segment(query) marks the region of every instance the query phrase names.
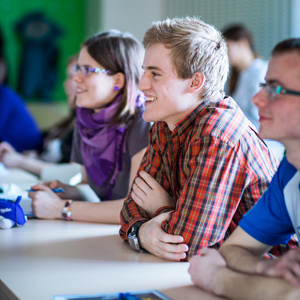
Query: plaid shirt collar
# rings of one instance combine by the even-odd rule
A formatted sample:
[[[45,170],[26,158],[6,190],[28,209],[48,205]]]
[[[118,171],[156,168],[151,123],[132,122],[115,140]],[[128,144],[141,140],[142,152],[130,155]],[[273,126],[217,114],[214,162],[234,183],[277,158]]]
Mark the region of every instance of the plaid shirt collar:
[[[172,139],[178,137],[180,146],[184,143],[187,137],[187,136],[190,132],[190,130],[201,116],[205,114],[205,108],[214,102],[210,99],[205,99],[207,100],[202,100],[202,102],[188,115],[176,124],[174,129],[170,134]],[[166,125],[165,131],[170,131],[166,123],[164,123],[164,128]]]

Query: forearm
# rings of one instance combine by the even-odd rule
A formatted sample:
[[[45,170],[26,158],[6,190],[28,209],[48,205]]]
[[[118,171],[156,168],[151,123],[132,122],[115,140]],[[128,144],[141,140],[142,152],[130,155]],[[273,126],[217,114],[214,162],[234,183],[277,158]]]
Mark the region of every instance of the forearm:
[[[278,278],[272,278],[254,275],[245,274],[230,270],[229,268],[224,268],[222,271],[217,273],[214,282],[214,292],[216,295],[225,297],[234,300],[250,300],[254,299],[259,300],[259,299],[266,300],[270,299],[273,300],[294,300],[299,299],[300,290],[293,288],[290,284],[283,280]]]
[[[48,166],[53,164],[49,163],[33,158],[22,155],[22,158],[20,159],[19,164],[20,168],[21,168],[39,177],[41,176],[41,173],[44,167]]]
[[[230,245],[223,247],[223,246],[218,250],[225,259],[228,267],[229,267],[235,270],[243,272],[253,274],[251,273],[256,273],[255,271],[255,267],[258,262],[262,260],[262,258],[255,256],[249,251],[241,247],[234,245]]]
[[[105,201],[97,203],[88,202],[74,201],[71,206],[72,216],[72,220],[81,221],[92,222],[103,223],[120,224],[120,212],[122,208],[123,202],[124,204],[124,199],[120,199],[116,200],[110,201]]]

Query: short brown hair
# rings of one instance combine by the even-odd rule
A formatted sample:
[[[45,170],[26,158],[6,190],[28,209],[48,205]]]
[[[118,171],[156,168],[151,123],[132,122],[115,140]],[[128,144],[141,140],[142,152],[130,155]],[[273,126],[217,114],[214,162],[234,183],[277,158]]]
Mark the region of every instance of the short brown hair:
[[[223,93],[224,85],[228,76],[229,64],[226,43],[221,33],[212,26],[195,17],[188,17],[184,18],[176,18],[153,22],[151,27],[147,30],[144,36],[143,44],[146,49],[150,44],[159,43],[163,44],[166,48],[171,50],[171,59],[178,77],[184,79],[191,78],[196,72],[200,72],[204,74],[206,79],[204,85],[204,90],[200,98],[212,98],[221,92]]]

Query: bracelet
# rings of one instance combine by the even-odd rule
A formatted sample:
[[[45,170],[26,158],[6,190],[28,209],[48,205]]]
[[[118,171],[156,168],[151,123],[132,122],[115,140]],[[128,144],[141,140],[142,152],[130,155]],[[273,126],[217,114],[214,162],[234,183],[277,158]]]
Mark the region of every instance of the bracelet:
[[[64,220],[69,220],[67,221],[71,220],[71,214],[72,216],[71,210],[70,208],[73,201],[71,200],[66,200],[64,208],[63,207],[61,214],[62,212],[62,216]]]

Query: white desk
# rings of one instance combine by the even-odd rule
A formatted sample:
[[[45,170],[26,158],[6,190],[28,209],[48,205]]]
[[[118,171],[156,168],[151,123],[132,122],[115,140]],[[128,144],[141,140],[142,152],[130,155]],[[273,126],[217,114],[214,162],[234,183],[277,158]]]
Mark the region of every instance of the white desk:
[[[69,179],[75,174],[79,171],[79,164],[59,164],[44,168],[48,170],[46,176],[47,178],[42,179],[24,170],[15,168],[11,168],[4,172],[0,172],[0,187],[6,186],[11,184],[15,184],[20,192],[21,193],[13,193],[15,196],[22,195],[24,199],[28,199],[28,195],[26,191],[32,186],[40,182],[55,180],[57,179],[63,182],[68,183]],[[99,199],[95,193],[88,184],[80,184],[78,187],[83,197],[86,201],[93,202],[99,202]],[[11,199],[15,199],[15,197],[7,197],[7,195],[0,193],[0,197],[4,197]],[[27,208],[29,204],[25,204],[21,202],[21,206]],[[65,172],[61,171],[65,168]],[[59,176],[54,175],[58,174]],[[30,203],[31,206],[31,200]]]
[[[28,189],[33,185],[41,181],[38,177],[24,170],[20,169],[12,168],[13,169],[8,169],[4,172],[0,174],[0,184],[17,184],[20,188],[24,189]]]
[[[221,299],[210,295],[193,286],[188,273],[188,263],[169,262],[148,254],[138,253],[131,249],[128,244],[123,242],[118,234],[119,226],[114,225],[92,224],[80,222],[53,221],[32,219],[28,221],[23,227],[0,230],[0,278],[9,289],[21,300],[50,300],[53,294],[74,294],[83,293],[88,294],[112,292],[123,292],[137,290],[157,289],[172,299],[178,300]],[[5,293],[5,287],[1,284],[0,293]]]

